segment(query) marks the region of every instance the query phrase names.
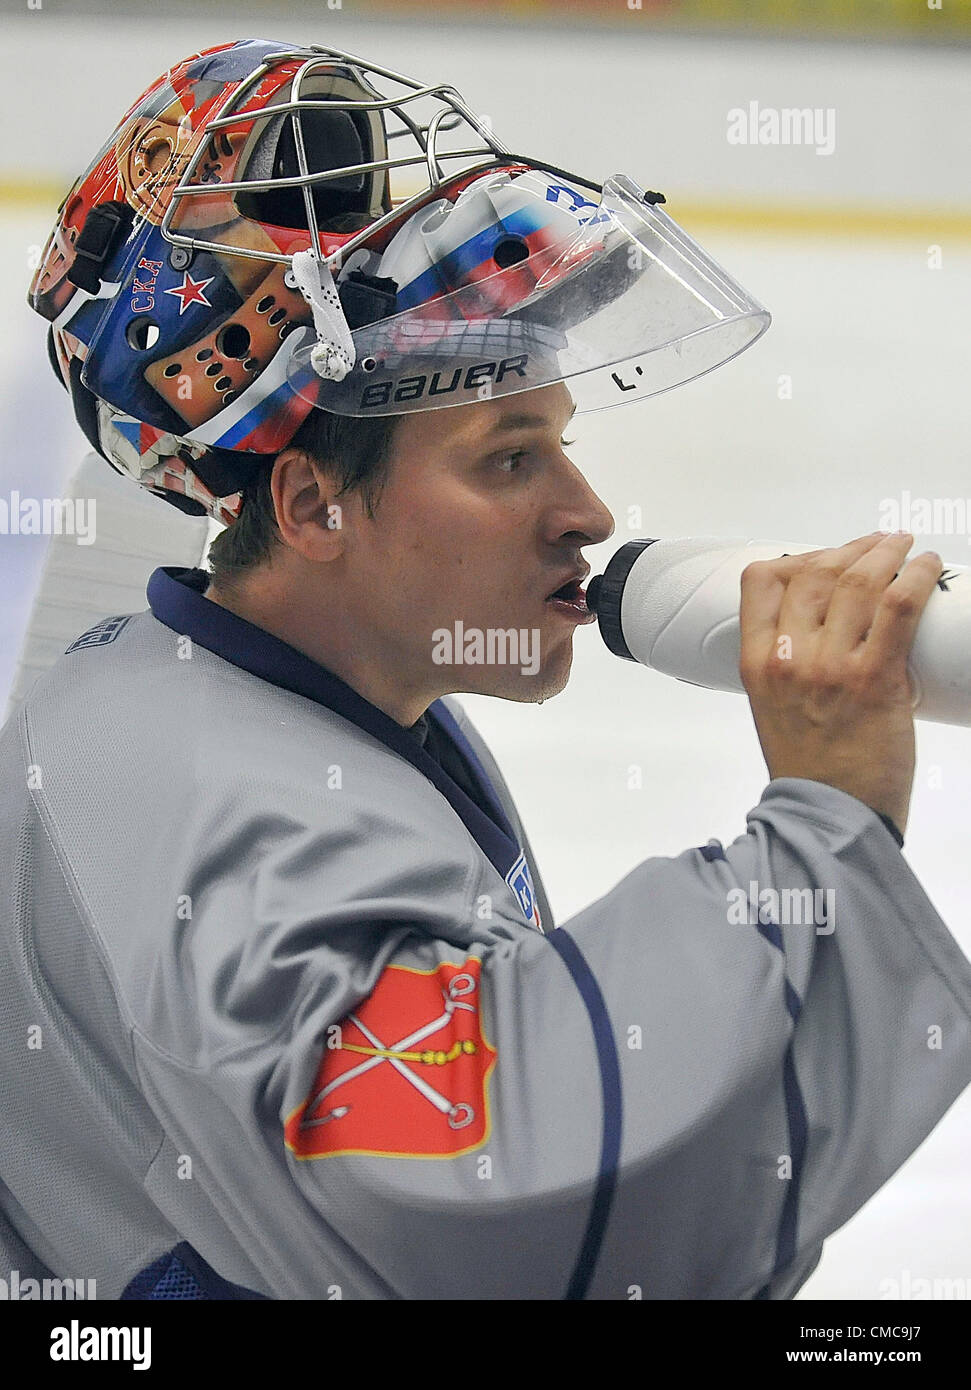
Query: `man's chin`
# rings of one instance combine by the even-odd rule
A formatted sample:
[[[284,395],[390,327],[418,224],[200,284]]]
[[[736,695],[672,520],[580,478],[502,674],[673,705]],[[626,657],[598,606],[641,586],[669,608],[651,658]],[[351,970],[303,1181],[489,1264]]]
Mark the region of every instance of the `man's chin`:
[[[519,703],[541,703],[561,693],[569,682],[571,672],[572,660],[561,660],[542,666],[533,673],[527,668],[494,668],[488,673],[483,672],[481,680],[466,687],[466,692],[491,696]]]

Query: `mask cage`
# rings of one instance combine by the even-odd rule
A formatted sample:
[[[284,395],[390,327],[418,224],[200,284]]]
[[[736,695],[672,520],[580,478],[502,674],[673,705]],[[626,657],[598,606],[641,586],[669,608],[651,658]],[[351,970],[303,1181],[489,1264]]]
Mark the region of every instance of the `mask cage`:
[[[243,245],[244,237],[210,240],[201,233],[227,228],[239,214],[263,222],[286,206],[285,226],[294,227],[296,200],[303,199],[300,231],[308,233],[310,249],[330,263],[336,263],[454,183],[460,176],[501,163],[523,162],[601,193],[601,186],[575,174],[510,150],[494,136],[486,120],[476,115],[454,88],[446,84],[427,85],[336,48],[313,46],[273,52],[233,90],[206,127],[207,138],[248,124],[253,132],[273,121],[276,129],[263,142],[285,152],[275,163],[278,169],[296,163],[297,174],[282,174],[250,161],[243,169],[265,175],[211,184],[197,178],[210,140],[200,141],[174,190],[159,230],[168,242],[189,248],[289,264],[290,253]],[[336,168],[313,170],[310,155],[323,152],[324,139],[308,137],[307,119],[329,122],[334,133],[341,113],[347,114],[358,143],[345,123],[337,136],[345,151],[382,152],[381,156]],[[338,202],[361,195],[361,179],[376,181],[383,191],[378,206],[361,206],[349,216],[364,224],[325,255],[320,234],[341,228],[329,215]],[[303,60],[292,81],[290,99],[255,111],[241,110],[265,75],[284,63]],[[411,169],[421,170],[421,188],[403,199],[390,196],[390,175]],[[334,80],[335,68],[343,70],[350,83],[372,94],[364,100],[341,96]],[[335,90],[322,100],[307,89],[330,80]],[[392,142],[406,140],[411,151],[397,156],[391,152]],[[386,90],[384,95],[372,79],[379,79]],[[378,135],[376,123],[383,125],[383,141]],[[260,150],[258,135],[252,148]]]

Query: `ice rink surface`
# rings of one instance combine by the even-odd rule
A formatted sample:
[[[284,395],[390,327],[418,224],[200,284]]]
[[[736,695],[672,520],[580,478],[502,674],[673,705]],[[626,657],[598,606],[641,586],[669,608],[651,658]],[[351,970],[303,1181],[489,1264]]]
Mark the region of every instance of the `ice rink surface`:
[[[585,553],[597,573],[623,541],[639,536],[713,535],[835,544],[879,527],[884,498],[971,498],[968,307],[971,302],[971,250],[943,214],[967,214],[968,56],[891,48],[650,39],[646,32],[515,35],[455,27],[446,31],[328,19],[328,26],[250,21],[252,34],[337,43],[428,78],[446,76],[492,119],[509,144],[525,121],[529,137],[516,145],[598,178],[618,167],[667,194],[671,211],[719,200],[728,214],[683,219],[685,227],[773,312],[774,324],[758,345],[713,375],[646,403],[576,420],[572,456],[617,518],[612,540]],[[613,657],[590,627],[576,633],[573,678],[565,691],[539,708],[468,695],[464,702],[496,754],[518,801],[560,925],[646,858],[741,834],[767,779],[746,699],[692,688]],[[6,160],[1,173],[70,183],[127,105],[168,60],[243,32],[243,25],[180,23],[143,45],[137,24],[119,19],[109,59],[92,24],[71,27],[71,43],[53,52],[40,15],[2,21],[9,36],[0,64],[2,100],[30,102],[31,123],[5,119],[26,141],[20,166]],[[891,1279],[953,1279],[971,1295],[971,1096],[968,1090],[897,1175],[833,1238],[801,1299],[878,1299]],[[62,487],[87,448],[46,361],[43,324],[24,305],[32,249],[46,240],[54,205],[23,198],[7,202],[0,223],[0,290],[3,308],[0,494],[53,495]],[[906,855],[947,924],[971,955],[971,856],[967,848],[971,730],[922,724]],[[837,152],[729,147],[724,114],[753,98],[765,105],[831,107],[837,111]],[[4,698],[42,560],[43,540],[4,538],[0,626],[0,699]],[[886,229],[796,227],[784,234],[761,231],[751,206],[786,202],[888,209]],[[970,534],[917,537],[952,563],[971,563]],[[927,224],[897,225],[889,213],[927,210]],[[931,244],[940,246],[940,269],[928,265]],[[691,1049],[692,1019],[684,1018],[684,1046]],[[642,787],[629,790],[635,765]]]

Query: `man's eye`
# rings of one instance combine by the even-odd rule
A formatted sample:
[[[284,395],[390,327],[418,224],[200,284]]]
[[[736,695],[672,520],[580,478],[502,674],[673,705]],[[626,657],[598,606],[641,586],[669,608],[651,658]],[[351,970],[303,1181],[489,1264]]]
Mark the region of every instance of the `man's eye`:
[[[560,443],[561,447],[564,448],[572,447],[576,442],[575,440],[568,440],[564,438],[561,438]]]
[[[510,473],[518,471],[522,461],[528,457],[528,451],[524,450],[518,450],[509,453],[501,457],[498,462],[501,469]],[[506,468],[511,463],[512,467]]]

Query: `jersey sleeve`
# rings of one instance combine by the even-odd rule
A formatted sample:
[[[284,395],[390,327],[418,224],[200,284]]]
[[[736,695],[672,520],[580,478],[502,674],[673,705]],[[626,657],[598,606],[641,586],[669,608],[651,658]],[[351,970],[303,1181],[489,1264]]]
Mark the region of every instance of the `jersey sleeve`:
[[[602,898],[546,938],[517,921],[477,858],[430,861],[427,834],[405,825],[325,840],[307,831],[278,840],[248,876],[214,873],[197,886],[192,927],[161,954],[132,1040],[140,1085],[170,1138],[164,1152],[185,1156],[226,1232],[197,1239],[200,1253],[227,1279],[239,1276],[232,1249],[261,1277],[259,1291],[278,1298],[787,1298],[814,1267],[822,1241],[856,1211],[917,1147],[971,1078],[971,969],[879,818],[851,796],[808,780],[771,782],[737,841],[644,861]],[[178,1221],[179,1186],[157,1170],[151,1175]]]

